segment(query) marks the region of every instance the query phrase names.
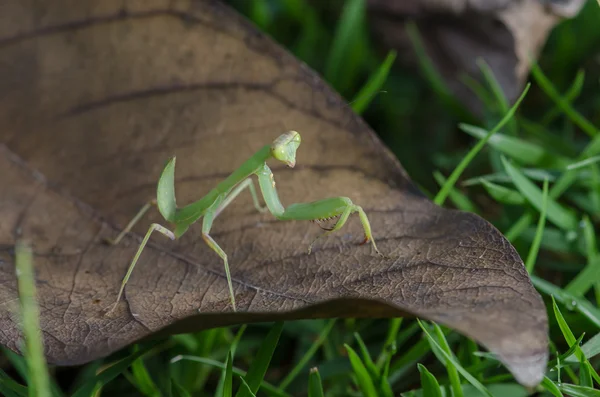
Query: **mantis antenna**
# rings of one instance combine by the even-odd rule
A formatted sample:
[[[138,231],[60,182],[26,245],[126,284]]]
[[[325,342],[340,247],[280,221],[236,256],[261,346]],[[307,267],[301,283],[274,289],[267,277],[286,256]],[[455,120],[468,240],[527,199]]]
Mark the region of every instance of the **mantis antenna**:
[[[373,238],[370,223],[363,209],[346,197],[335,197],[307,203],[296,203],[284,208],[278,196],[273,175],[266,162],[273,158],[293,168],[296,161],[296,151],[301,142],[300,134],[295,131],[288,131],[279,136],[269,145],[264,146],[219,184],[199,200],[179,209],[176,203],[174,182],[175,156],[168,161],[159,179],[157,190],[157,198],[146,204],[114,240],[107,240],[111,244],[118,244],[122,239],[144,215],[149,209],[156,205],[164,219],[175,227],[171,230],[156,223],[151,225],[140,245],[124,277],[115,303],[107,314],[112,313],[117,307],[129,278],[151,235],[156,230],[172,240],[180,238],[190,226],[202,218],[202,237],[206,244],[222,258],[228,285],[232,309],[236,311],[235,297],[229,267],[227,254],[209,234],[214,220],[244,189],[249,188],[256,209],[261,212],[268,211],[279,220],[306,220],[318,222],[334,217],[339,217],[335,225],[313,240],[308,248],[309,255],[316,240],[342,228],[352,213],[358,213],[365,235],[364,243],[370,241],[374,249],[380,256],[385,257],[379,251]],[[266,207],[261,206],[251,175],[256,175]]]

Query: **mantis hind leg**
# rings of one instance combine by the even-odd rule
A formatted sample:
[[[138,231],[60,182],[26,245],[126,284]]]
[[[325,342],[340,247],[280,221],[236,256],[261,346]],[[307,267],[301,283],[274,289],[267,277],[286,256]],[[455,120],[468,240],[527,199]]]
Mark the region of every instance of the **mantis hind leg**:
[[[207,245],[213,250],[223,259],[224,265],[232,307],[234,312],[236,311],[235,295],[234,294],[230,272],[228,263],[228,259],[227,255],[224,251],[214,240],[209,234],[213,221],[217,214],[216,210],[215,212],[209,210],[205,215],[203,219],[202,232],[202,236]],[[221,208],[225,202],[224,202],[217,208]]]
[[[127,233],[129,233],[134,226],[141,220],[148,210],[157,204],[157,200],[151,200],[145,204],[126,226],[118,235],[115,239],[105,238],[105,242],[111,245],[117,245]]]
[[[125,286],[128,281],[135,266],[151,235],[153,231],[158,231],[172,240],[175,240],[175,235],[171,231],[164,227],[158,224],[154,223],[150,227],[138,249],[132,261],[122,282],[116,301],[112,307],[107,313],[107,315],[111,314],[116,308],[121,298],[124,291]]]

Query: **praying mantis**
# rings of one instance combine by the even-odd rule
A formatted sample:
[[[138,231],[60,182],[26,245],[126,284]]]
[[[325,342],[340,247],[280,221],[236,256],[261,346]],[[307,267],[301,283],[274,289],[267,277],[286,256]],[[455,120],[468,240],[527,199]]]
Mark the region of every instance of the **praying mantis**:
[[[306,220],[320,222],[326,219],[339,217],[334,226],[330,228],[322,228],[327,231],[314,239],[309,246],[308,255],[317,239],[339,230],[346,222],[351,214],[357,212],[364,230],[365,238],[362,244],[371,241],[373,247],[380,256],[385,257],[378,249],[374,240],[368,218],[362,207],[355,205],[348,197],[335,197],[307,203],[296,203],[284,208],[278,196],[272,171],[266,162],[272,158],[281,161],[291,168],[295,166],[297,149],[301,142],[300,134],[295,131],[288,131],[279,136],[270,144],[263,147],[201,199],[181,208],[177,207],[174,184],[175,156],[167,162],[158,182],[156,199],[146,204],[114,240],[107,240],[111,244],[118,244],[122,239],[152,206],[156,205],[163,218],[175,226],[173,231],[155,222],[151,225],[141,243],[122,281],[116,301],[107,314],[115,310],[120,301],[126,285],[136,264],[152,233],[156,231],[173,240],[177,239],[184,235],[190,226],[202,218],[202,237],[206,244],[220,256],[223,260],[232,308],[236,311],[235,297],[232,284],[227,255],[209,234],[214,220],[244,189],[248,188],[252,196],[254,206],[261,212],[270,211],[278,220]],[[257,176],[261,192],[267,207],[261,207],[251,175]]]

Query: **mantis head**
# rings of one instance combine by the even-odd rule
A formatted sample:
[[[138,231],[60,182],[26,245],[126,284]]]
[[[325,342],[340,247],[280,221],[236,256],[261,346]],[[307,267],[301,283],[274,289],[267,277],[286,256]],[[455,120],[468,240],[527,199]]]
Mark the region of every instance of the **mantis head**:
[[[271,149],[271,153],[274,158],[287,164],[292,169],[295,165],[295,161],[296,151],[299,146],[301,142],[301,138],[299,133],[295,131],[288,131],[281,135],[272,142]]]

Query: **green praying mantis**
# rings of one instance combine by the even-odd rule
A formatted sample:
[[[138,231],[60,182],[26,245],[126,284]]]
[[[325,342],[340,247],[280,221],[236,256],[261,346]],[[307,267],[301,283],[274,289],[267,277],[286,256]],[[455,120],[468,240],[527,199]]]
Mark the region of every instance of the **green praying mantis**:
[[[202,218],[202,237],[206,244],[223,259],[232,308],[236,311],[235,297],[231,279],[227,255],[209,234],[214,220],[244,189],[249,188],[255,207],[261,212],[270,211],[278,220],[306,220],[318,222],[335,217],[339,218],[332,228],[321,227],[326,231],[311,242],[308,249],[309,254],[317,239],[339,230],[346,222],[351,214],[357,212],[364,230],[365,238],[362,244],[371,241],[373,247],[380,256],[385,257],[378,249],[372,235],[371,227],[365,211],[346,197],[335,197],[307,203],[296,203],[284,208],[278,196],[272,171],[266,162],[272,158],[281,161],[291,168],[295,166],[296,151],[301,142],[300,134],[295,131],[288,131],[279,136],[269,145],[263,147],[201,199],[181,208],[177,208],[174,184],[175,156],[168,161],[160,177],[157,188],[157,198],[145,205],[114,240],[107,240],[111,244],[118,244],[122,239],[153,205],[157,206],[164,219],[175,226],[173,231],[156,223],[152,224],[143,239],[124,277],[115,303],[107,314],[112,312],[118,305],[133,270],[152,233],[157,231],[174,241],[184,235],[190,226]],[[261,207],[251,175],[257,176],[261,192],[267,207]]]

